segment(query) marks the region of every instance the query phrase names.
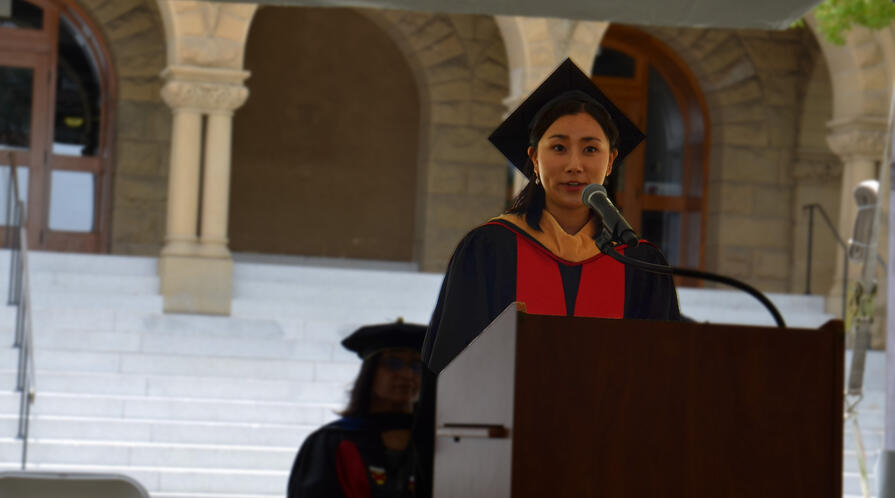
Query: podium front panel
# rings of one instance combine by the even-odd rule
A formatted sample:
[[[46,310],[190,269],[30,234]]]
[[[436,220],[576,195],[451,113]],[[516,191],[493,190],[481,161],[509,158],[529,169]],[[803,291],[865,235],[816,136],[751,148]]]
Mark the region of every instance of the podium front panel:
[[[841,497],[843,336],[841,322],[832,322],[819,330],[786,329],[665,322],[572,318],[520,314],[517,333],[516,384],[512,476],[512,497],[753,497],[782,496]]]

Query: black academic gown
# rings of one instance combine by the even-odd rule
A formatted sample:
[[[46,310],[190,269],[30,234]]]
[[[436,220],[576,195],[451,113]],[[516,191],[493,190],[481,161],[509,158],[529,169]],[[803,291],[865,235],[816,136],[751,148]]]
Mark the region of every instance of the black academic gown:
[[[287,498],[413,498],[415,494],[413,449],[408,449],[398,462],[390,461],[381,438],[383,427],[376,419],[366,418],[345,417],[321,428],[309,435],[302,445],[295,459],[289,479]],[[403,427],[409,427],[410,416],[406,416]]]
[[[420,461],[418,479],[420,496],[430,496],[433,446],[435,380],[438,373],[455,357],[501,312],[513,301],[525,302],[528,313],[543,314],[665,320],[681,320],[673,278],[627,267],[603,254],[580,262],[570,262],[559,258],[520,227],[506,220],[496,219],[468,233],[458,246],[448,267],[422,350],[422,358],[428,369],[424,371],[414,439]],[[630,257],[651,263],[667,264],[660,251],[648,242],[633,248],[620,246],[615,249]]]

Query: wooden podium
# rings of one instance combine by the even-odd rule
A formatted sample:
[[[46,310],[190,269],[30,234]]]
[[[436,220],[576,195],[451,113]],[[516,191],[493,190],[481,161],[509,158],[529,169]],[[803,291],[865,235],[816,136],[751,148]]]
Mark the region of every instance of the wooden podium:
[[[837,497],[842,497],[843,373],[843,323],[833,320],[817,330],[547,316],[518,313],[514,303],[441,372],[438,383],[434,480],[434,498],[621,497]]]

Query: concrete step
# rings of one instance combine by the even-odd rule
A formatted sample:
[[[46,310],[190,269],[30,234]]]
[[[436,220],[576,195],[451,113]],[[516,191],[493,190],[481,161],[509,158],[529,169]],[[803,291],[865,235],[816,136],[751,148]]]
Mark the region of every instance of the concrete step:
[[[319,427],[312,425],[244,423],[227,422],[185,421],[162,419],[137,419],[44,415],[34,415],[30,423],[30,436],[40,439],[71,439],[74,434],[80,439],[92,441],[120,441],[245,446],[298,448],[305,438]],[[0,434],[16,435],[18,421],[18,414],[0,415]]]
[[[363,306],[355,303],[347,304],[336,296],[330,305],[306,306],[296,303],[288,307],[272,301],[240,298],[233,299],[231,306],[233,316],[244,318],[259,318],[276,316],[280,321],[302,322],[306,321],[326,323],[336,323],[349,324],[353,327],[363,324],[388,322],[393,321],[400,317],[409,322],[425,324],[430,320],[436,301],[425,300],[426,305],[397,301],[384,303],[374,306]]]
[[[235,337],[199,335],[194,334],[185,336],[174,331],[156,332],[135,332],[125,331],[117,332],[93,331],[86,329],[76,329],[64,330],[49,328],[35,334],[34,343],[37,350],[65,350],[103,352],[123,352],[244,358],[290,359],[313,360],[328,360],[332,358],[333,345],[326,343],[304,343],[289,339],[239,336]]]
[[[99,293],[134,295],[154,295],[159,293],[159,277],[155,275],[94,274],[83,272],[62,272],[58,271],[46,272],[32,270],[30,281],[32,288],[35,292]],[[0,282],[5,281],[2,274],[0,275]]]
[[[265,447],[213,444],[197,444],[120,441],[94,441],[66,439],[47,439],[36,437],[29,439],[28,460],[46,465],[122,465],[144,467],[177,467],[183,469],[242,469],[246,470],[289,469],[297,451],[297,447],[269,446]],[[0,456],[16,456],[16,451],[22,449],[18,440],[0,439]]]
[[[345,407],[340,403],[336,404],[231,400],[114,395],[89,395],[39,391],[32,407],[32,413],[36,416],[94,417],[120,419],[165,419],[175,421],[192,421],[304,425],[318,426],[337,417],[335,412]],[[0,414],[18,414],[20,396],[18,392],[6,391],[0,393]]]
[[[86,465],[72,464],[46,464],[39,462],[33,462],[29,460],[27,468],[33,471],[112,473],[127,475],[135,479],[149,491],[154,498],[159,491],[171,495],[193,494],[210,497],[241,495],[261,496],[277,494],[281,496],[285,493],[289,471],[288,467],[284,470],[255,470],[184,468],[169,466]],[[18,463],[0,464],[0,469],[9,470],[18,469]]]
[[[740,309],[734,308],[728,309],[712,307],[701,305],[681,305],[681,312],[686,316],[698,322],[721,324],[764,326],[776,326],[776,323],[768,310],[764,308],[758,309]],[[817,328],[837,317],[819,312],[794,312],[784,308],[778,308],[785,321],[787,327],[796,328]]]
[[[152,293],[139,294],[126,292],[119,293],[105,292],[76,293],[56,290],[33,288],[32,293],[32,302],[34,311],[70,309],[90,311],[97,310],[129,310],[151,312],[158,312],[162,310],[163,302],[163,297],[156,292]]]
[[[38,349],[35,353],[35,362],[39,370],[64,372],[109,373],[209,377],[331,382],[352,380],[357,374],[357,363],[320,362],[283,359],[258,358],[218,357],[165,354]],[[0,357],[9,359],[1,365],[13,366],[16,351],[7,349]]]
[[[420,288],[429,288],[434,285],[440,286],[444,274],[409,271],[394,271],[377,269],[324,267],[307,265],[280,265],[236,262],[234,266],[234,282],[244,283],[249,282],[294,282],[313,287],[326,287],[334,285],[349,289],[390,287],[394,284],[413,282]]]
[[[682,306],[689,305],[713,306],[722,307],[726,309],[764,309],[763,305],[752,296],[742,291],[725,288],[710,289],[706,288],[681,287],[677,289],[679,301]],[[789,309],[795,311],[824,311],[825,297],[815,295],[768,293],[766,297],[776,306]]]
[[[29,264],[32,272],[37,273],[51,272],[56,273],[74,273],[100,275],[125,276],[141,276],[148,277],[157,276],[157,258],[153,257],[101,254],[89,254],[53,252],[49,251],[29,251]],[[0,253],[0,267],[9,265],[9,252],[3,249]],[[3,265],[4,260],[8,265]]]
[[[150,310],[116,309],[103,306],[102,302],[94,303],[91,308],[77,307],[56,307],[44,309],[35,309],[33,313],[35,336],[46,330],[79,330],[108,332],[112,331],[135,332],[144,334],[173,333],[183,337],[189,336],[261,338],[267,339],[284,337],[283,329],[279,321],[266,317],[230,317],[182,314],[163,314],[161,308]],[[0,312],[0,328],[7,317],[12,324],[16,311],[1,307]]]
[[[246,281],[247,282],[234,281],[234,297],[247,299],[282,300],[298,300],[312,305],[317,303],[332,304],[332,296],[337,294],[342,303],[356,303],[362,305],[370,305],[397,300],[414,302],[425,301],[434,303],[438,296],[441,283],[421,281],[414,274],[395,282],[380,282],[376,285],[356,286],[331,282],[327,284],[315,285],[300,281],[288,282]]]
[[[347,394],[353,379],[328,382],[322,381],[292,381],[276,379],[268,380],[249,378],[227,379],[187,376],[70,372],[61,372],[46,370],[36,370],[39,391],[75,394],[149,396],[183,398],[270,401],[283,401],[307,403],[342,404],[347,400]],[[2,370],[0,374],[0,390],[15,390],[15,370]],[[358,368],[353,368],[355,375]]]

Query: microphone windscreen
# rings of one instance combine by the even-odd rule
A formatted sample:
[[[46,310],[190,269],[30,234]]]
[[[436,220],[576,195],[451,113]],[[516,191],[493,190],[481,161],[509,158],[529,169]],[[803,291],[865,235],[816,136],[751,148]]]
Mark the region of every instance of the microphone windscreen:
[[[593,195],[598,193],[608,197],[605,187],[599,184],[589,184],[583,189],[582,194],[582,202],[586,205],[590,206],[590,200]]]

